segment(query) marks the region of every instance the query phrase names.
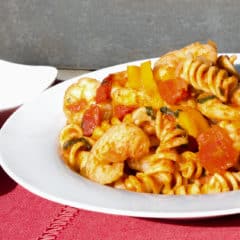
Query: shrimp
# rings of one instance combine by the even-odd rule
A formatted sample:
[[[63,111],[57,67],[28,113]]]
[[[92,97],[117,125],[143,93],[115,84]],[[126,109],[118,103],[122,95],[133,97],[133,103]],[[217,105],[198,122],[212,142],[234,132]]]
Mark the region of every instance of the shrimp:
[[[238,107],[230,106],[226,104],[223,104],[219,99],[215,98],[210,98],[212,97],[210,94],[209,99],[204,100],[204,102],[199,102],[197,105],[198,109],[202,114],[211,119],[218,120],[226,120],[239,121],[240,119],[240,108]]]
[[[75,83],[69,86],[65,93],[64,98],[64,104],[63,109],[68,121],[68,122],[80,124],[81,123],[84,111],[85,110],[93,103],[95,102],[96,91],[98,87],[100,84],[96,79],[88,78],[81,78]]]
[[[202,44],[198,42],[196,42],[185,47],[181,49],[170,52],[160,57],[154,65],[154,69],[153,70],[155,79],[158,80],[164,80],[176,78],[178,76],[177,71],[178,73],[178,68],[181,68],[181,62],[185,60],[189,57],[191,57],[194,59],[203,58],[205,62],[206,61],[211,64],[215,64],[217,60],[217,48],[214,42],[210,41],[206,44]]]
[[[108,184],[113,182],[120,178],[123,175],[124,161],[128,159],[128,158],[139,159],[149,153],[150,142],[146,134],[138,127],[133,124],[122,123],[118,125],[113,126],[108,130],[104,134],[101,138],[97,140],[90,152],[90,157],[89,155],[88,161],[82,174],[94,181],[103,184]]]
[[[147,95],[146,92],[145,93],[143,89],[134,90],[136,89],[127,88],[115,85],[115,86],[112,87],[111,94],[112,101],[115,105],[134,106],[151,106],[153,101],[152,98],[152,96]]]

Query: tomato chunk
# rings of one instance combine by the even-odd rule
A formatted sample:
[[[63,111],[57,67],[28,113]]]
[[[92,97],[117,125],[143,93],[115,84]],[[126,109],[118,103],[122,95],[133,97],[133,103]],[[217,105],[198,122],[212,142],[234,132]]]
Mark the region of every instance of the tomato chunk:
[[[137,108],[135,107],[137,106],[128,106],[122,105],[118,105],[114,107],[114,116],[118,118],[120,120],[122,120],[126,114],[130,113]]]
[[[83,116],[82,125],[83,132],[84,136],[91,136],[95,127],[100,125],[102,116],[100,107],[97,105],[91,105],[85,112]]]
[[[215,125],[205,131],[197,137],[197,141],[199,146],[199,155],[200,161],[203,166],[207,170],[212,173],[217,172],[222,173],[229,168],[234,166],[236,163],[238,158],[238,154],[237,150],[233,146],[233,141],[229,136],[226,130],[216,125]]]
[[[97,89],[96,94],[96,103],[103,103],[108,101],[111,97],[112,80],[112,75],[110,74],[109,76],[105,78],[101,84]]]
[[[175,78],[177,79],[171,79],[163,81],[158,81],[158,85],[160,94],[164,101],[165,100],[167,103],[172,104],[176,104],[183,100],[185,100],[188,96],[189,95],[188,90],[188,85],[184,80],[180,78]]]

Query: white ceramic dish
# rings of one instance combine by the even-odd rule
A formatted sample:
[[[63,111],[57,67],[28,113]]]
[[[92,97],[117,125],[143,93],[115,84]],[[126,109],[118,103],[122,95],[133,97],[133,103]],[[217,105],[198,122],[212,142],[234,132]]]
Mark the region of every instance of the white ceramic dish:
[[[60,203],[83,209],[106,213],[140,217],[159,218],[172,218],[177,219],[211,217],[240,213],[240,191],[209,195],[171,196],[137,193],[114,189],[109,187],[100,185],[82,177],[67,168],[58,155],[58,136],[60,129],[65,125],[65,118],[62,109],[63,98],[64,92],[69,85],[79,78],[74,78],[47,90],[39,97],[21,107],[9,118],[0,131],[0,163],[5,171],[17,182],[30,191],[44,198]],[[127,64],[123,64],[83,75],[101,80],[110,73],[126,69]],[[134,62],[133,64],[138,64],[141,62]]]
[[[38,95],[44,90],[52,84],[55,79],[57,75],[57,70],[55,67],[45,66],[35,66],[19,64],[6,61],[0,59],[0,70],[1,74],[0,83],[0,112],[8,110],[17,107],[33,98]]]

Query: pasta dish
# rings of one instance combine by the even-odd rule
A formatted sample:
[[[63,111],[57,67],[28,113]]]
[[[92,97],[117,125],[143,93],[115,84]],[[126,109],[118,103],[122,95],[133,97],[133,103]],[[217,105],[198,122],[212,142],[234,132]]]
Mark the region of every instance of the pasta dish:
[[[215,193],[236,190],[240,189],[240,167],[239,163],[240,143],[240,97],[239,74],[234,64],[236,56],[219,55],[216,44],[210,40],[207,44],[196,42],[181,49],[169,52],[159,57],[155,62],[145,61],[138,65],[128,65],[123,71],[110,73],[103,79],[96,79],[84,77],[72,84],[66,89],[63,101],[63,108],[66,118],[66,124],[61,130],[59,136],[59,150],[61,157],[69,167],[84,177],[101,184],[120,189],[138,192],[161,194],[202,194]]]

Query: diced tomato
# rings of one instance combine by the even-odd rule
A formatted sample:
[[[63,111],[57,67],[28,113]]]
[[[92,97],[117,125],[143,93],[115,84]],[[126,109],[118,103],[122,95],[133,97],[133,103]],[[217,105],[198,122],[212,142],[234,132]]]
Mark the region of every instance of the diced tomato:
[[[82,99],[74,103],[67,105],[66,108],[72,112],[78,112],[84,109],[87,104],[87,101],[84,99]]]
[[[105,103],[109,100],[111,99],[111,91],[113,82],[116,82],[122,86],[127,82],[127,75],[126,71],[120,71],[122,72],[118,72],[110,74],[103,80],[101,84],[98,88],[96,92],[96,103]]]
[[[212,173],[217,172],[221,173],[228,169],[228,168],[232,167],[236,164],[238,157],[238,153],[236,149],[234,149],[232,140],[229,136],[226,130],[216,125],[215,125],[205,131],[197,137],[197,141],[199,146],[199,155],[200,161],[204,168],[205,168]]]
[[[175,78],[177,79],[171,79],[163,81],[158,81],[158,85],[160,94],[164,101],[165,100],[167,103],[172,104],[176,104],[183,100],[185,100],[188,96],[189,95],[188,88],[188,84],[184,80],[180,78]]]
[[[114,116],[118,118],[120,120],[122,120],[126,114],[130,113],[137,108],[135,107],[137,106],[128,106],[122,105],[118,105],[114,107]]]
[[[98,88],[96,92],[96,103],[103,103],[108,101],[111,97],[112,80],[112,76],[111,74],[107,77],[106,77]]]
[[[83,116],[82,125],[83,132],[84,136],[91,136],[95,127],[100,125],[102,117],[101,110],[99,106],[97,105],[91,105],[85,112]]]

